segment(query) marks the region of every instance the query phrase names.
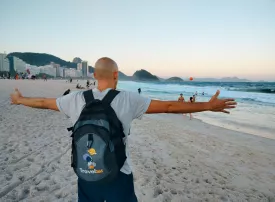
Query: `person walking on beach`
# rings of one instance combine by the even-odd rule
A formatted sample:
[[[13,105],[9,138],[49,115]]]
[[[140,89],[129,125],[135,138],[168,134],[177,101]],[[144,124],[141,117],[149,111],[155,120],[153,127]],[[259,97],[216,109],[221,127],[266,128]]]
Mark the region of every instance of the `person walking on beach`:
[[[206,111],[229,113],[228,109],[237,107],[234,99],[218,99],[219,91],[207,102],[190,103],[186,102],[152,100],[149,98],[143,97],[133,92],[121,91],[116,90],[118,79],[118,67],[115,61],[109,58],[105,57],[99,59],[95,64],[95,70],[94,75],[98,82],[97,88],[85,91],[73,92],[58,98],[38,98],[24,97],[17,88],[11,95],[11,104],[28,106],[33,108],[48,109],[59,111],[69,117],[74,126],[72,130],[73,131],[72,158],[72,166],[78,177],[78,202],[85,202],[91,201],[98,202],[137,202],[137,197],[135,196],[133,174],[129,165],[128,144],[127,137],[130,133],[131,122],[135,119],[141,118],[143,114],[172,113],[192,113]],[[105,157],[109,159],[108,161],[102,161]],[[108,167],[114,168],[108,171]]]
[[[192,103],[196,102],[195,101],[195,95],[194,95],[191,97],[190,98],[189,102]],[[190,113],[190,120],[193,118],[192,113]]]
[[[88,89],[90,86],[90,81],[88,79],[86,83],[86,88]]]
[[[141,94],[141,90],[142,89],[138,88],[138,93]]]

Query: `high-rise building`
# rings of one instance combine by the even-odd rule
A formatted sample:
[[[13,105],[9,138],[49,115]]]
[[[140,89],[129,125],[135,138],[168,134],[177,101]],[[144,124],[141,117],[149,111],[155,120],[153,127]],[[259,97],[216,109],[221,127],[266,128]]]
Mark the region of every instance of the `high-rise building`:
[[[77,66],[77,70],[82,70],[82,63],[78,63]]]
[[[40,71],[39,67],[32,65],[27,64],[26,66],[26,70],[28,70],[29,71],[31,75],[37,75],[41,72]]]
[[[26,73],[26,63],[22,60],[20,58],[14,57],[13,58],[13,69],[18,73]]]
[[[49,75],[55,77],[56,77],[56,68],[55,68],[51,65],[44,65],[46,66],[41,66],[39,67],[40,71],[40,73]]]
[[[56,70],[56,77],[60,77],[60,65],[59,64],[51,63],[51,64]]]
[[[76,68],[68,68],[64,69],[64,72],[65,76],[63,77],[71,77],[72,78],[77,77],[81,77],[82,76],[82,72],[79,70],[74,69]]]
[[[82,61],[82,75],[83,77],[87,77],[88,67],[88,62],[86,61]]]
[[[64,74],[64,69],[66,69],[66,67],[60,67],[59,70],[59,76],[61,77],[65,77]]]
[[[9,72],[10,67],[9,66],[9,61],[7,57],[6,59],[6,54],[1,54],[0,52],[0,72]]]

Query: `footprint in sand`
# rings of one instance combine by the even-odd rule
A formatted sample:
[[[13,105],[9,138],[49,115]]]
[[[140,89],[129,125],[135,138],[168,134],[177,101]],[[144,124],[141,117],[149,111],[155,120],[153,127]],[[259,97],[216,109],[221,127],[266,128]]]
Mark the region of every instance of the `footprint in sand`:
[[[143,186],[147,185],[150,181],[149,178],[145,178],[144,182],[140,185]]]
[[[13,174],[9,172],[7,172],[5,178],[8,182],[9,181],[13,178]]]
[[[30,192],[30,187],[25,186],[24,188],[20,190],[18,194],[18,198],[19,200],[23,200],[23,199],[27,198]]]
[[[174,189],[172,189],[170,190],[171,194],[176,195],[178,194],[176,190]]]
[[[163,193],[162,189],[158,187],[154,188],[153,198],[154,197],[155,198],[159,196],[159,195]]]
[[[25,176],[19,176],[18,178],[20,181],[24,181],[25,180]]]
[[[34,162],[34,158],[28,157],[27,160],[31,162]]]

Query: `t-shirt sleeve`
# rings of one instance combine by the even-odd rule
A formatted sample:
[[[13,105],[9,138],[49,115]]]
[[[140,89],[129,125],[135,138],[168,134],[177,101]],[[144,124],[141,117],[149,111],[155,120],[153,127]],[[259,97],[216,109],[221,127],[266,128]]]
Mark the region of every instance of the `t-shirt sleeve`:
[[[132,119],[141,119],[143,114],[147,111],[149,106],[151,102],[151,100],[152,99],[141,96],[137,93],[130,92],[129,95],[130,103],[132,114]]]
[[[67,117],[71,117],[75,112],[76,114],[77,100],[82,96],[82,92],[74,92],[69,94],[68,94],[64,96],[57,98],[56,101],[57,106],[60,112],[64,113]]]

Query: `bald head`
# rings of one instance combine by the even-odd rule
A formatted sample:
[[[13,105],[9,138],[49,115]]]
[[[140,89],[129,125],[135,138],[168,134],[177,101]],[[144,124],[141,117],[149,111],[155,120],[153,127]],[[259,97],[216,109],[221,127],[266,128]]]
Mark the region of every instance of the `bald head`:
[[[118,71],[118,67],[115,61],[110,58],[106,57],[105,57],[98,59],[96,63],[95,64],[95,72],[98,73],[99,73],[99,72],[104,74],[109,75],[113,73]]]
[[[98,83],[105,82],[112,83],[112,85],[116,86],[118,79],[118,67],[115,61],[110,58],[106,57],[104,57],[99,59],[98,59],[96,63],[95,64],[95,68],[94,77],[100,82]]]

